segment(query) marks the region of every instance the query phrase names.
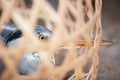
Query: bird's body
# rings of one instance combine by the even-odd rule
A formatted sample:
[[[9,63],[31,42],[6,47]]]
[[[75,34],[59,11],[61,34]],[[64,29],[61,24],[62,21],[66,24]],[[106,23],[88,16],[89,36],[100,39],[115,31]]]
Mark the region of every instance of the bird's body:
[[[31,54],[29,52],[27,55],[26,53],[20,62],[19,67],[18,65],[18,69],[20,73],[20,74],[24,75],[36,73],[34,72],[37,71],[38,67],[40,68],[41,64],[42,64],[40,54],[38,53]]]
[[[32,74],[36,72],[39,67],[40,69],[40,67],[42,64],[41,56],[39,52],[34,51],[32,52],[26,51],[24,54],[24,55],[20,61],[18,67],[19,73],[23,75],[27,75]],[[20,42],[22,38],[22,32],[17,28],[12,25],[6,25],[3,30],[1,34],[2,38],[4,42],[8,47],[8,48],[16,46],[19,44],[20,44]],[[52,31],[51,31],[48,29],[42,26],[36,26],[35,28],[35,32],[38,36],[38,39],[43,40],[49,39],[52,35]],[[51,62],[52,66],[55,66],[55,61],[53,55],[51,58],[50,64]]]

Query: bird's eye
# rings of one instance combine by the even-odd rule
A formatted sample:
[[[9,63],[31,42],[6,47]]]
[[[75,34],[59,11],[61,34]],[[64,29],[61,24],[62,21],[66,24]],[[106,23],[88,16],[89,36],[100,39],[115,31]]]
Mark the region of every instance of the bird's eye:
[[[40,40],[46,40],[47,38],[47,36],[41,35],[39,37]]]
[[[42,35],[40,35],[39,38],[40,40],[44,40],[45,37]]]

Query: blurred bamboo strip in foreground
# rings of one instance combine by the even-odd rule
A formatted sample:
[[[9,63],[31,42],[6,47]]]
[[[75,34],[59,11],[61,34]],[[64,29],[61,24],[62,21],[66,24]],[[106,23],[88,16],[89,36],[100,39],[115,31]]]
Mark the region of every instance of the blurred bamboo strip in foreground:
[[[93,41],[92,39],[90,43],[86,43],[88,42],[84,40],[79,40],[75,42],[75,45],[79,47],[82,46],[93,46],[94,44],[94,39]],[[110,46],[114,43],[112,41],[102,40],[102,43],[101,41],[100,46]],[[61,43],[61,47],[66,47],[67,49],[67,44],[66,43],[68,42],[63,42],[65,43]]]
[[[90,41],[92,42],[89,44],[87,44],[87,42],[83,40],[79,40],[81,41],[77,41],[76,45],[79,46],[84,46],[89,45],[93,46],[94,45],[94,41]],[[102,43],[101,41],[100,46],[109,46],[113,44],[113,42],[102,40]]]

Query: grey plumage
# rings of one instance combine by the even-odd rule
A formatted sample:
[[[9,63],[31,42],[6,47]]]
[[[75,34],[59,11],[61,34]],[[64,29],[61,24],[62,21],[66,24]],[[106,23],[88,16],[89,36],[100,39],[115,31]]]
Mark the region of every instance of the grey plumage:
[[[35,54],[28,53],[30,54],[25,54],[21,61],[20,62],[19,66],[18,67],[20,74],[26,75],[27,74],[31,74],[35,73],[35,72],[39,67],[40,69],[41,63],[42,65],[40,54],[38,53],[33,53]]]

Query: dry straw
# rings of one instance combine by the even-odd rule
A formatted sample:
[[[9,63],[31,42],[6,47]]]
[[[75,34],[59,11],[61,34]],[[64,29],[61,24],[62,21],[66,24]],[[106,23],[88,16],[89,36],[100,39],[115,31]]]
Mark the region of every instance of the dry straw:
[[[0,8],[1,12],[0,21],[0,29],[1,29],[3,25],[10,21],[11,21],[21,29],[23,33],[24,38],[21,42],[21,45],[17,47],[8,49],[0,41],[0,57],[4,62],[6,67],[0,78],[2,79],[0,80],[65,80],[95,80],[97,76],[99,64],[99,53],[100,45],[102,34],[101,20],[102,0],[58,0],[58,3],[57,10],[46,0],[29,0],[32,1],[31,6],[27,5],[26,4],[25,0],[0,0]],[[31,51],[34,50],[40,51],[43,57],[44,61],[42,68],[32,75],[24,76],[19,75],[17,69],[17,65],[23,55],[23,54],[26,49]],[[38,40],[34,34],[33,31],[33,26],[37,25],[40,19],[44,21],[46,27],[52,30],[54,34],[53,35],[51,39],[47,42],[43,42]],[[50,58],[48,58],[52,55],[55,55],[56,65],[55,67],[51,67],[49,62]],[[84,46],[83,47],[81,43],[80,45],[82,46],[76,48],[76,44],[75,43],[79,40],[83,40],[86,42]],[[31,46],[27,45],[26,43],[28,40],[31,41]],[[68,48],[64,50],[60,47],[62,46],[66,46],[63,48]],[[87,68],[88,64],[90,65],[87,71],[86,70],[86,66]],[[91,46],[91,40],[95,41],[94,42]]]

